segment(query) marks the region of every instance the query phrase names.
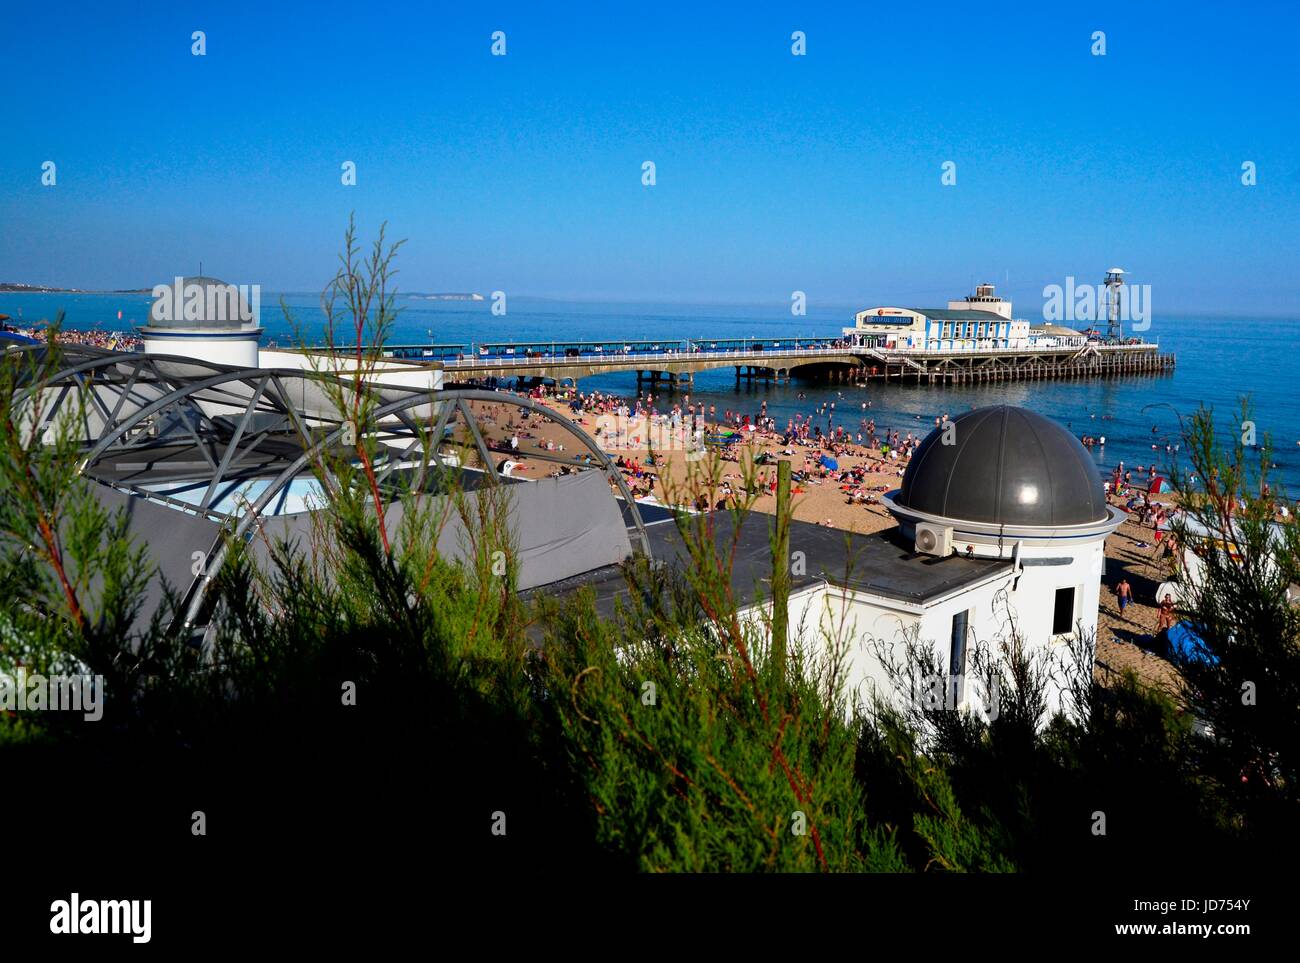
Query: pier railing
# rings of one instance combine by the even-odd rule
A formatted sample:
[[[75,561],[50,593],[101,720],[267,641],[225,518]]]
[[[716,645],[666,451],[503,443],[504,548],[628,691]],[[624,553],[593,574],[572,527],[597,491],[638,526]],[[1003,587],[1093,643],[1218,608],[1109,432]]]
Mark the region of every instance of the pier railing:
[[[667,351],[643,354],[621,353],[616,352],[570,356],[544,354],[540,356],[526,357],[522,355],[466,357],[444,360],[444,368],[518,365],[527,366],[542,364],[578,365],[596,363],[612,363],[633,366],[641,362],[676,361],[702,361],[744,358],[782,357],[796,355],[800,357],[832,356],[843,357],[861,353],[868,349],[847,346],[836,348],[771,348],[760,350],[742,348],[711,351]]]
[[[1108,353],[1119,351],[1140,352],[1158,350],[1158,341],[1135,344],[1112,345],[1100,344],[1093,345],[1085,344],[1047,346],[1035,345],[1020,347],[987,347],[952,349],[920,348],[864,348],[859,350],[888,355],[903,355],[911,357],[946,355],[980,355],[1026,353],[1043,354],[1076,352],[1092,348]]]
[[[908,357],[909,358],[1006,355],[1020,353],[1049,354],[1067,354],[1094,348],[1103,353],[1138,353],[1158,350],[1158,340],[1136,344],[1114,345],[1074,345],[1011,347],[988,347],[953,349],[913,348],[889,348],[858,346],[825,347],[817,348],[799,346],[767,348],[760,350],[752,348],[735,348],[707,351],[669,350],[651,353],[628,353],[616,352],[567,355],[546,353],[530,356],[523,355],[461,356],[440,359],[447,368],[548,364],[567,365],[602,363],[634,365],[641,362],[745,359],[760,359],[766,357],[839,357],[865,355]]]
[[[943,350],[931,348],[883,348],[860,345],[811,346],[738,345],[712,350],[671,349],[652,352],[619,351],[566,354],[543,352],[512,355],[466,355],[440,359],[440,364],[455,377],[472,379],[523,376],[536,378],[573,379],[615,372],[636,372],[639,384],[645,375],[652,382],[692,383],[696,371],[735,365],[738,379],[789,380],[794,369],[816,364],[817,374],[833,381],[874,380],[938,384],[1077,378],[1169,372],[1177,362],[1172,354],[1161,353],[1157,341],[1130,344],[1097,344],[1013,347],[978,347]]]

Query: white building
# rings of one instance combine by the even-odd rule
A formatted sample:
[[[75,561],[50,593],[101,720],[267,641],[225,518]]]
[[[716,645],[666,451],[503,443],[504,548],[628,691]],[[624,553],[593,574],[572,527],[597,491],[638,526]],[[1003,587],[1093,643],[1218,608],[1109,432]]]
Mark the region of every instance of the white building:
[[[854,327],[843,328],[844,335],[855,343],[877,348],[952,352],[984,348],[1005,349],[1028,346],[1028,323],[1012,319],[1012,302],[995,295],[993,284],[980,284],[975,294],[962,299],[949,301],[947,308],[914,308],[891,306],[880,306],[866,309],[857,313]]]
[[[172,284],[155,286],[149,323],[140,329],[146,353],[191,358],[210,363],[242,368],[300,369],[341,376],[354,374],[357,366],[355,356],[343,351],[332,354],[323,350],[290,350],[261,347],[260,294],[256,287],[232,285],[211,277],[176,278]],[[366,379],[380,384],[429,389],[442,388],[443,374],[441,364],[369,357],[362,363]]]
[[[994,294],[994,284],[983,283],[977,286],[975,294],[958,300],[949,300],[948,305],[948,310],[979,310],[997,314],[1006,319],[1011,320],[1013,303]]]
[[[386,386],[398,386],[431,390],[442,389],[444,382],[444,371],[439,363],[368,357],[362,361],[362,370],[366,381]],[[258,366],[265,368],[294,368],[343,377],[353,377],[357,369],[356,357],[343,350],[332,354],[323,350],[294,350],[261,348],[258,355]]]
[[[987,693],[967,684],[976,645],[1004,648],[1016,632],[1032,657],[1070,671],[1067,644],[1080,637],[1095,640],[1106,537],[1122,523],[1125,513],[1106,504],[1100,476],[1083,446],[1061,426],[1028,410],[995,405],[958,415],[950,432],[937,429],[919,446],[899,489],[884,499],[899,528],[853,540],[853,564],[846,571],[843,533],[795,523],[790,548],[822,561],[820,584],[801,585],[791,600],[791,638],[800,624],[814,652],[839,636],[847,640],[847,683],[852,697],[867,704],[873,693],[899,699],[884,662],[901,658],[908,639],[917,639],[949,671],[944,683],[957,705],[987,711]],[[1049,709],[1068,709],[1055,683],[1049,690]]]
[[[1010,326],[1008,347],[1014,349],[1025,349],[1031,347],[1031,328],[1029,320],[1013,319]]]
[[[1041,325],[1036,325],[1029,329],[1029,343],[1031,347],[1044,348],[1082,347],[1088,342],[1088,337],[1085,333],[1060,325],[1048,322]]]

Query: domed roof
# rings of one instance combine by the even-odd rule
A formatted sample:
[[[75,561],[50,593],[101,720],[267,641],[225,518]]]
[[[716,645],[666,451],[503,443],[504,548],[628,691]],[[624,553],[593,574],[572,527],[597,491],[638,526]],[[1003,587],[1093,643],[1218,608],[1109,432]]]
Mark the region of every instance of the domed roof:
[[[1100,475],[1083,445],[1060,424],[1026,409],[1006,404],[971,410],[952,419],[952,429],[936,428],[919,446],[904,475],[900,490],[893,500],[898,506],[950,519],[1009,526],[1054,527],[1094,523],[1108,520],[1109,514]],[[942,443],[946,433],[951,443]]]
[[[192,276],[178,279],[175,283],[155,287],[156,296],[150,309],[149,324],[156,327],[218,328],[224,329],[242,327],[256,320],[239,287],[209,276]]]

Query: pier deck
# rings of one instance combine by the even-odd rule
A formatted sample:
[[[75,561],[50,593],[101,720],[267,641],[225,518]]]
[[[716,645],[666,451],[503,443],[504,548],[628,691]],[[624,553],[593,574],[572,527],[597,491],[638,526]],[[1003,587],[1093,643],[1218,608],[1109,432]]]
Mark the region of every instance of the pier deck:
[[[961,384],[1001,381],[1069,379],[1168,372],[1176,365],[1176,357],[1171,353],[1161,353],[1157,345],[1105,345],[1044,349],[981,349],[947,352],[867,350],[867,378],[933,384]]]
[[[696,372],[734,367],[737,379],[788,380],[792,377],[843,382],[877,381],[928,384],[964,384],[984,382],[1086,378],[1169,372],[1177,364],[1174,354],[1160,352],[1158,344],[1094,345],[1079,347],[956,350],[947,352],[874,348],[858,346],[754,350],[742,348],[716,351],[666,350],[659,353],[446,358],[440,362],[449,381],[520,378],[565,381],[615,373],[636,373],[639,382],[690,384]]]

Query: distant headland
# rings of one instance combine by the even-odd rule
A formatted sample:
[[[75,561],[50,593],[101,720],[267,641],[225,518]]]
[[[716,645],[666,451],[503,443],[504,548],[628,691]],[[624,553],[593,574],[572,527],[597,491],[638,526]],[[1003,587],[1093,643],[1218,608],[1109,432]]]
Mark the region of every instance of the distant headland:
[[[0,281],[0,293],[26,293],[35,294],[58,293],[87,294],[114,294],[149,295],[153,293],[153,288],[122,289],[106,290],[69,288]],[[404,294],[407,298],[419,300],[454,301],[481,301],[486,300],[482,294],[474,292],[437,292],[429,293],[418,292]]]
[[[65,293],[88,294],[151,294],[152,288],[134,289],[119,289],[108,291],[98,290],[55,287],[0,281],[0,293]]]
[[[484,296],[478,293],[468,293],[457,292],[453,293],[409,293],[405,296],[412,299],[431,300],[464,301],[484,301]]]

